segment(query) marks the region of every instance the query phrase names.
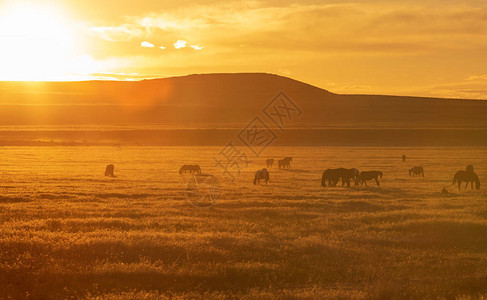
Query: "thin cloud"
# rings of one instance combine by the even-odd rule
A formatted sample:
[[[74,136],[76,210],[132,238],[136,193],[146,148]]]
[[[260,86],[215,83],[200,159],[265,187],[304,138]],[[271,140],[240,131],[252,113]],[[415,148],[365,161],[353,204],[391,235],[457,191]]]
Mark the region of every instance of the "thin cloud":
[[[163,50],[167,48],[163,46],[162,46],[158,47]]]
[[[99,37],[104,40],[113,42],[118,41],[128,41],[142,37],[145,33],[144,29],[137,26],[133,24],[125,24],[120,26],[92,27],[88,30],[93,34]]]
[[[144,42],[141,42],[141,47],[149,48],[153,48],[154,46],[155,45],[151,43],[146,41],[142,41]]]
[[[177,49],[185,48],[187,43],[188,42],[183,40],[179,40],[174,43],[174,48]]]
[[[196,50],[202,50],[204,47],[197,45],[191,45],[190,47]]]

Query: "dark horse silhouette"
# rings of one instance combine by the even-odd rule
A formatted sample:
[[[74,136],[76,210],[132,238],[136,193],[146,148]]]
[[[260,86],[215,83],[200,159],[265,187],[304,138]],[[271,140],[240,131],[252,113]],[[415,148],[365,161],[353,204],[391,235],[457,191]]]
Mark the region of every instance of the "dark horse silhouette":
[[[366,181],[369,180],[375,179],[378,187],[380,185],[378,179],[378,178],[382,178],[383,174],[381,171],[363,171],[361,172],[360,173],[360,182],[366,185],[367,187],[367,185]]]
[[[328,169],[323,172],[321,182],[322,186],[326,186],[326,181],[328,181],[329,186],[336,186],[340,178],[342,179],[342,187],[346,183],[348,188],[350,185],[350,180],[353,179],[356,185],[358,185],[359,175],[359,170],[354,168],[352,169],[339,168],[337,169]]]
[[[262,169],[257,171],[255,175],[253,183],[255,185],[259,183],[260,185],[260,180],[264,180],[266,184],[268,183],[269,179],[269,173],[267,169],[265,168]]]
[[[112,164],[110,164],[106,166],[105,176],[113,177],[117,177],[114,174],[114,165]]]
[[[424,171],[423,167],[419,166],[415,166],[410,169],[409,170],[409,176],[413,176],[413,177],[422,175],[423,178],[424,176]]]
[[[267,168],[272,168],[273,162],[274,164],[274,159],[267,159],[266,162]]]
[[[331,186],[336,186],[340,178],[340,174],[338,173],[337,169],[328,169],[323,172],[321,182],[322,186],[326,186],[326,182],[328,181],[328,185]]]
[[[479,190],[480,188],[480,181],[477,175],[477,174],[472,171],[461,170],[456,172],[453,179],[452,184],[453,185],[458,182],[458,189],[460,190],[462,182],[466,182],[465,189],[467,189],[469,183],[471,183],[471,187],[473,190],[473,184],[475,181],[476,189]]]
[[[180,168],[179,173],[179,174],[186,173],[190,173],[190,174],[194,173],[201,174],[201,169],[199,165],[184,165]]]
[[[282,169],[289,168],[290,168],[290,162],[292,161],[292,157],[285,157],[284,159],[280,160],[278,160],[278,163],[279,169],[284,168]]]

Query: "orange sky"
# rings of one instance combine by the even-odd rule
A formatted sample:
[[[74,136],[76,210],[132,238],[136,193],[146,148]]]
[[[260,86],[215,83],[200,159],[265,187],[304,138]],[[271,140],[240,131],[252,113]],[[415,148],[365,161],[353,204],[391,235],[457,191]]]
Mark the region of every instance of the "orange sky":
[[[113,79],[132,80],[198,73],[229,72],[267,72],[291,77],[339,93],[364,93],[474,98],[487,99],[487,2],[474,0],[456,1],[443,0],[401,1],[371,1],[365,0],[345,1],[295,1],[283,0],[253,1],[203,1],[125,0],[111,1],[89,0],[0,0],[0,80],[58,80]]]

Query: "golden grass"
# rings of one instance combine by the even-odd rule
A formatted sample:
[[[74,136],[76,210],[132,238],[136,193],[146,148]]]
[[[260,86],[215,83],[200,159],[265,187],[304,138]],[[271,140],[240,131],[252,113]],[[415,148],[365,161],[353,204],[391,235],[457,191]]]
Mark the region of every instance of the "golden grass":
[[[177,173],[181,164],[199,163],[205,173],[220,174],[213,160],[220,147],[176,148],[21,147],[17,148],[0,148],[0,292],[0,298],[81,298],[96,299],[227,298],[260,299],[367,298],[380,299],[403,298],[445,298],[474,299],[487,296],[487,194],[485,187],[487,175],[487,148],[298,148],[284,147],[268,149],[265,157],[255,159],[236,184],[222,180],[223,195],[212,208],[197,208],[187,201],[184,190],[188,175],[181,176]],[[380,188],[373,185],[350,188],[319,186],[323,169],[340,166],[384,171]],[[279,158],[286,156],[294,156],[291,170],[271,170],[271,183],[267,186],[253,186],[252,181],[254,171],[264,166],[267,157]],[[481,190],[458,190],[450,185],[454,172],[473,163],[482,183]],[[425,167],[425,178],[410,178],[407,171],[413,164]],[[107,163],[114,163],[116,178],[103,177]],[[446,186],[451,194],[443,197],[440,192]],[[408,163],[401,163],[402,153],[408,154]]]

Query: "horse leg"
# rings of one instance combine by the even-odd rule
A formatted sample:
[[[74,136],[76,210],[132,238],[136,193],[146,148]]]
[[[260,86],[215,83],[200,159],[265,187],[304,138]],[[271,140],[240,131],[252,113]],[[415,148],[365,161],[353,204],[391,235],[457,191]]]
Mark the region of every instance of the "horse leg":
[[[380,185],[377,177],[376,176],[375,180],[377,184],[378,187]]]

